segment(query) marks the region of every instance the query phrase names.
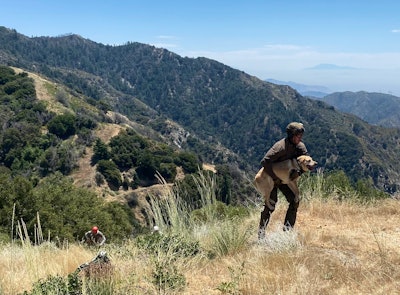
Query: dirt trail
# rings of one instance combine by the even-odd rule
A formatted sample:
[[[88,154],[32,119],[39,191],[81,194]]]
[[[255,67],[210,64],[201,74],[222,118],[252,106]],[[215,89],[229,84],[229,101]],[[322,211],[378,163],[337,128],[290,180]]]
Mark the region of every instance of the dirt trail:
[[[40,100],[50,101],[54,99],[53,95],[49,94],[45,86],[46,83],[52,83],[47,80],[43,78],[36,74],[29,72],[27,72],[29,77],[33,79],[34,81],[36,93],[36,97]],[[18,73],[26,72],[21,69],[13,67],[12,67],[15,72]]]
[[[94,190],[99,194],[104,195],[104,188],[98,187],[95,182],[95,178],[96,170],[95,166],[91,166],[91,159],[93,155],[93,148],[87,147],[83,156],[78,162],[78,167],[71,175],[73,178],[76,185],[83,187],[89,187]],[[119,125],[115,124],[104,124],[99,127],[96,131],[95,136],[101,139],[103,142],[108,143],[111,138],[117,135],[123,127]]]

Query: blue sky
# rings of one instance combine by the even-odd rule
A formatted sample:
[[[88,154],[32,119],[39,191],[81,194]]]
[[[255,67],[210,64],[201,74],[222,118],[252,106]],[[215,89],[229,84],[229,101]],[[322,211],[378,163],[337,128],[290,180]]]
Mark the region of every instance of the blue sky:
[[[0,0],[0,25],[15,30],[28,37],[47,36],[57,36],[73,33],[96,42],[111,45],[122,45],[128,42],[139,42],[165,48],[182,56],[193,57],[204,56],[263,79],[273,79],[327,87],[332,91],[364,91],[389,93],[400,96],[400,0],[367,1],[363,0],[271,0],[245,1],[205,0],[201,1],[165,0],[142,1],[130,0],[108,1],[78,0],[59,1],[51,0]]]

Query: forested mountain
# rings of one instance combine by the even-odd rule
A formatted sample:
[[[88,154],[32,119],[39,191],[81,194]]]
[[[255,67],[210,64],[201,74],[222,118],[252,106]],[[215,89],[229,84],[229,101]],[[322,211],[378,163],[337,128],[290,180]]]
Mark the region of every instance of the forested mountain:
[[[25,223],[30,236],[37,238],[42,233],[36,232],[40,216],[43,223],[43,230],[57,234],[52,238],[73,240],[77,238],[93,224],[97,224],[111,232],[107,237],[117,241],[143,230],[143,226],[151,225],[152,220],[143,208],[146,204],[146,189],[154,187],[150,194],[157,194],[157,185],[162,180],[170,184],[177,184],[182,191],[183,199],[191,210],[197,209],[199,198],[191,174],[203,173],[205,175],[215,173],[215,188],[218,192],[217,200],[226,204],[232,204],[240,202],[239,196],[249,189],[249,185],[243,182],[243,178],[239,175],[234,176],[228,166],[215,165],[214,172],[201,171],[203,165],[197,155],[178,148],[176,139],[185,135],[184,130],[170,122],[168,128],[177,134],[171,137],[176,144],[169,144],[170,140],[139,122],[130,121],[122,115],[103,108],[97,108],[87,102],[85,97],[60,84],[57,84],[35,74],[26,72],[19,69],[0,65],[0,121],[2,128],[0,135],[0,241],[7,240],[8,232],[13,228],[14,218]],[[214,150],[208,146],[209,151],[216,153],[222,149]]]
[[[354,114],[371,124],[383,126],[400,128],[400,97],[394,96],[389,94],[377,93],[371,93],[363,91],[355,92],[351,92],[338,92],[330,94],[319,99],[333,106],[343,112]]]
[[[289,82],[280,81],[272,79],[268,79],[265,81],[280,85],[287,85],[297,90],[303,96],[323,101],[337,108],[339,111],[356,115],[370,124],[386,127],[391,127],[400,128],[400,97],[388,94],[380,93],[374,93],[362,91],[354,92],[349,91],[343,92],[331,92],[326,87],[313,85],[305,85],[289,81]]]
[[[179,142],[180,147],[195,152],[205,162],[236,165],[252,177],[259,166],[259,161],[271,144],[284,136],[284,127],[291,121],[302,121],[307,129],[304,139],[311,154],[325,171],[340,169],[344,171],[354,180],[371,178],[376,186],[390,192],[395,191],[399,185],[400,168],[396,164],[400,159],[400,130],[372,126],[355,116],[342,113],[325,103],[306,98],[288,86],[281,86],[262,81],[243,72],[206,58],[185,58],[166,50],[139,43],[130,43],[120,46],[103,45],[75,35],[56,37],[40,37],[30,38],[0,26],[0,63],[38,73],[67,86],[83,96],[90,103],[98,108],[109,109],[123,114],[132,121],[150,126],[164,137],[170,133],[167,122],[177,122],[188,132]],[[221,146],[221,152],[211,152],[206,146]]]

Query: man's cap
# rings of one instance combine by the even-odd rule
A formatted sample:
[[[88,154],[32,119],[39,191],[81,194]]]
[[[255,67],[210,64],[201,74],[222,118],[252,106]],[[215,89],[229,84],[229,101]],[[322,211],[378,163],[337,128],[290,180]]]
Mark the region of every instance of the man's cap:
[[[305,130],[303,124],[298,122],[292,122],[288,124],[286,128],[286,131],[289,137],[292,136],[304,133]]]

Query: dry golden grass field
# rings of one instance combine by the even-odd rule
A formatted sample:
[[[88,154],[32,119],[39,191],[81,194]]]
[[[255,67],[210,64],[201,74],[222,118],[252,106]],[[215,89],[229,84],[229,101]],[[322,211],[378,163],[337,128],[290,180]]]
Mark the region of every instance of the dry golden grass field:
[[[261,243],[256,240],[256,234],[260,208],[255,208],[250,217],[236,224],[234,228],[227,228],[234,223],[216,223],[208,227],[200,228],[196,234],[203,249],[209,249],[215,246],[215,232],[230,232],[234,235],[244,236],[248,233],[246,242],[235,247],[227,247],[228,251],[211,258],[201,255],[170,260],[176,271],[185,277],[185,287],[178,290],[158,288],[151,280],[156,263],[172,259],[167,257],[155,257],[138,248],[133,239],[121,245],[108,244],[102,249],[107,251],[115,270],[104,286],[101,294],[243,294],[251,295],[264,294],[305,294],[309,295],[338,294],[400,294],[400,227],[399,223],[400,205],[398,200],[389,199],[364,206],[353,202],[315,199],[301,203],[296,228],[293,232],[282,232],[281,225],[286,208],[286,202],[281,200],[267,230],[267,239]],[[25,291],[30,291],[33,283],[50,275],[65,277],[83,263],[91,260],[99,249],[91,249],[74,243],[60,247],[49,244],[34,246],[27,243],[23,245],[15,243],[0,245],[0,294],[21,294]],[[230,243],[235,243],[234,237],[230,237]],[[86,290],[85,294],[96,294]]]

